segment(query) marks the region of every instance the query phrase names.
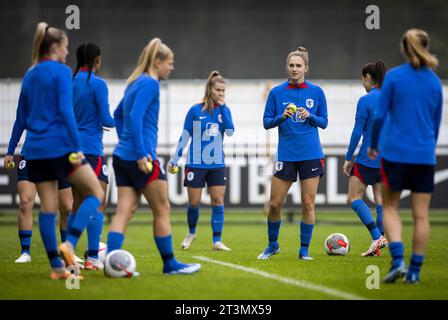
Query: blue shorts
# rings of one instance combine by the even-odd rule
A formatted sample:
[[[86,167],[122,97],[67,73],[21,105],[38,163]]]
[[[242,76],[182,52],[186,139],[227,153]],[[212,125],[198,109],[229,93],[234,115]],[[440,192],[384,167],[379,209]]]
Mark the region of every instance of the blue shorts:
[[[351,176],[355,176],[365,185],[374,185],[381,182],[380,168],[373,168],[365,166],[355,162],[350,174]]]
[[[88,162],[94,171],[98,179],[108,184],[109,180],[108,179],[108,167],[104,156],[99,155],[95,155],[87,154],[85,156]]]
[[[137,161],[128,161],[120,159],[118,156],[114,155],[113,158],[113,166],[115,174],[116,182],[117,186],[120,187],[125,186],[132,187],[139,192],[147,185],[149,185],[152,181],[157,180],[167,180],[166,175],[158,160],[153,160],[153,170],[148,174],[147,174],[140,170],[138,166]]]
[[[277,161],[274,166],[274,176],[282,180],[297,181],[297,176],[298,174],[301,181],[319,176],[320,177],[324,175],[324,159],[314,159],[312,160],[308,160],[295,162],[281,161]]]
[[[390,162],[382,158],[381,165],[381,178],[385,187],[393,191],[398,192],[407,189],[413,192],[424,193],[432,193],[434,190],[434,179],[435,167],[434,165],[416,164],[411,164]]]
[[[185,173],[184,186],[187,187],[197,188],[201,188],[205,187],[205,183],[207,183],[207,187],[216,186],[225,186],[227,178],[226,175],[226,168],[218,168],[208,169],[185,167]]]
[[[23,156],[19,156],[18,161],[17,178],[17,182],[24,181],[29,181],[31,182],[28,176],[27,162],[24,158]],[[58,189],[61,190],[71,188],[71,184],[67,181],[65,180],[63,181],[58,181]]]
[[[27,168],[29,180],[34,183],[57,180],[65,183],[69,183],[65,181],[70,177],[70,175],[78,168],[73,166],[70,162],[68,158],[70,154],[69,153],[61,157],[56,158],[44,159],[27,160],[24,164]],[[82,165],[87,164],[87,160],[83,158]],[[21,165],[19,161],[19,170]],[[70,187],[70,184],[67,185]]]

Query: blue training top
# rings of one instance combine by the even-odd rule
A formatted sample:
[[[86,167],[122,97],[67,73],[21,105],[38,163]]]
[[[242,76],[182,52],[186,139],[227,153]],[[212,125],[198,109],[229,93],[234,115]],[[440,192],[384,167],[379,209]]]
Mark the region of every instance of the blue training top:
[[[106,82],[101,78],[97,76],[92,72],[89,81],[87,71],[81,70],[75,77],[73,81],[73,103],[75,115],[77,121],[82,147],[82,151],[86,154],[99,155],[103,155],[103,145],[102,141],[103,135],[102,127],[114,127],[114,121],[111,116],[109,111],[108,94],[108,90]]]
[[[157,159],[156,151],[158,140],[158,123],[160,103],[159,100],[160,90],[159,81],[146,74],[142,74],[135,80],[127,86],[124,96],[114,114],[117,130],[119,137],[119,142],[116,147],[113,154],[119,157],[123,160],[132,161],[140,159],[146,156],[150,155],[153,160]]]
[[[192,168],[202,168],[204,169],[225,167],[223,145],[224,133],[228,136],[232,135],[234,131],[234,126],[231,115],[230,109],[225,105],[216,105],[212,115],[207,109],[204,109],[204,104],[200,103],[191,107],[187,114],[185,119],[183,132],[178,144],[176,152],[170,161],[176,166],[180,158],[191,137],[192,141],[186,163],[186,166]]]
[[[24,116],[25,116],[21,111],[20,113],[20,109],[19,105],[24,102],[20,100],[24,99],[23,98],[22,93],[19,98],[18,106],[16,112],[16,119],[13,126],[11,135],[7,151],[7,155],[14,155],[15,150],[19,141],[25,129],[25,122],[26,120]],[[22,147],[21,154],[25,159],[26,157],[27,136],[26,135],[24,143]]]
[[[279,139],[277,161],[290,161],[292,162],[324,158],[318,132],[318,128],[326,129],[328,123],[326,99],[323,90],[319,87],[307,81],[299,85],[291,85],[289,80],[271,89],[266,104],[263,119],[264,128],[267,130],[278,126]],[[309,118],[305,119],[300,119],[298,110],[292,117],[285,119],[282,116],[286,107],[289,103],[293,103],[298,107],[304,107],[310,114]]]
[[[382,158],[390,162],[435,165],[436,161],[435,151],[442,115],[442,106],[443,102],[441,81],[432,69],[426,67],[414,68],[411,64],[407,63],[389,70],[386,74],[382,88],[379,106],[373,127],[371,147],[377,149],[379,136],[379,149]]]
[[[72,152],[81,151],[81,144],[75,119],[72,104],[72,80],[70,68],[63,64],[52,60],[45,60],[40,62],[28,70],[23,80],[17,112],[23,119],[24,127],[27,131],[26,146],[26,157],[28,160],[39,159],[47,159],[60,157]]]
[[[356,157],[355,162],[371,168],[380,168],[380,158],[378,157],[374,160],[369,159],[367,155],[367,150],[370,145],[372,127],[379,101],[381,90],[375,87],[374,86],[368,93],[359,99],[356,112],[355,123],[346,155],[346,160],[351,161],[354,153],[361,137],[363,138],[361,147]]]

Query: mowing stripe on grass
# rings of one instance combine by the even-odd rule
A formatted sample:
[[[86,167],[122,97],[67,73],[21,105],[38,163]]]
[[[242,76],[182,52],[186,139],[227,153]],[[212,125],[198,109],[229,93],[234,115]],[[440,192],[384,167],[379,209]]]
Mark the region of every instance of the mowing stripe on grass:
[[[211,259],[207,257],[203,256],[193,256],[193,258],[207,262],[216,264],[240,270],[274,280],[306,289],[317,291],[339,298],[350,300],[365,300],[366,298],[360,296],[345,292],[335,289],[311,283],[311,282],[284,277],[255,269],[222,261]]]

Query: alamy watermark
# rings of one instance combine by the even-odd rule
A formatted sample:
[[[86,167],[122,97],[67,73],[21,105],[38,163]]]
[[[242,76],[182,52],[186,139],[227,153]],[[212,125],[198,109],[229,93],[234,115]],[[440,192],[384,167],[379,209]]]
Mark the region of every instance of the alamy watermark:
[[[79,275],[79,271],[77,267],[70,266],[66,268],[67,271],[71,273],[71,275],[67,278],[66,279],[65,285],[68,290],[79,290],[80,288],[80,282]]]
[[[378,266],[376,265],[370,265],[366,267],[365,273],[368,274],[365,283],[366,288],[370,290],[375,289],[380,289],[380,271]]]
[[[70,5],[66,7],[65,13],[70,15],[66,18],[65,26],[66,24],[66,29],[70,30],[75,29],[80,29],[80,10],[78,6],[76,5]]]
[[[368,30],[379,30],[380,28],[380,10],[378,6],[376,5],[370,5],[366,7],[365,12],[365,13],[370,15],[366,18],[365,25]]]

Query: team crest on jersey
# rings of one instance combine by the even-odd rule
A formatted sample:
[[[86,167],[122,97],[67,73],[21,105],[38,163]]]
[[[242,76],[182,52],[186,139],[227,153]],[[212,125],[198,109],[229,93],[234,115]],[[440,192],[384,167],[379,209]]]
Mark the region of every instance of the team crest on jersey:
[[[219,114],[218,117],[218,121],[221,123],[223,123],[222,116],[222,114]]]
[[[187,176],[187,180],[190,181],[192,181],[194,178],[194,172],[188,172]]]
[[[275,171],[281,171],[283,168],[283,162],[278,161],[278,162],[275,163]]]
[[[208,136],[217,136],[219,133],[219,125],[215,123],[207,123],[206,127],[206,131]]]
[[[19,163],[19,169],[21,169],[21,170],[25,168],[26,164],[26,160],[21,160]]]
[[[102,167],[102,171],[105,176],[108,176],[108,168],[106,164],[105,163]]]
[[[314,100],[312,99],[307,99],[306,101],[306,105],[308,108],[312,108],[314,105]]]

